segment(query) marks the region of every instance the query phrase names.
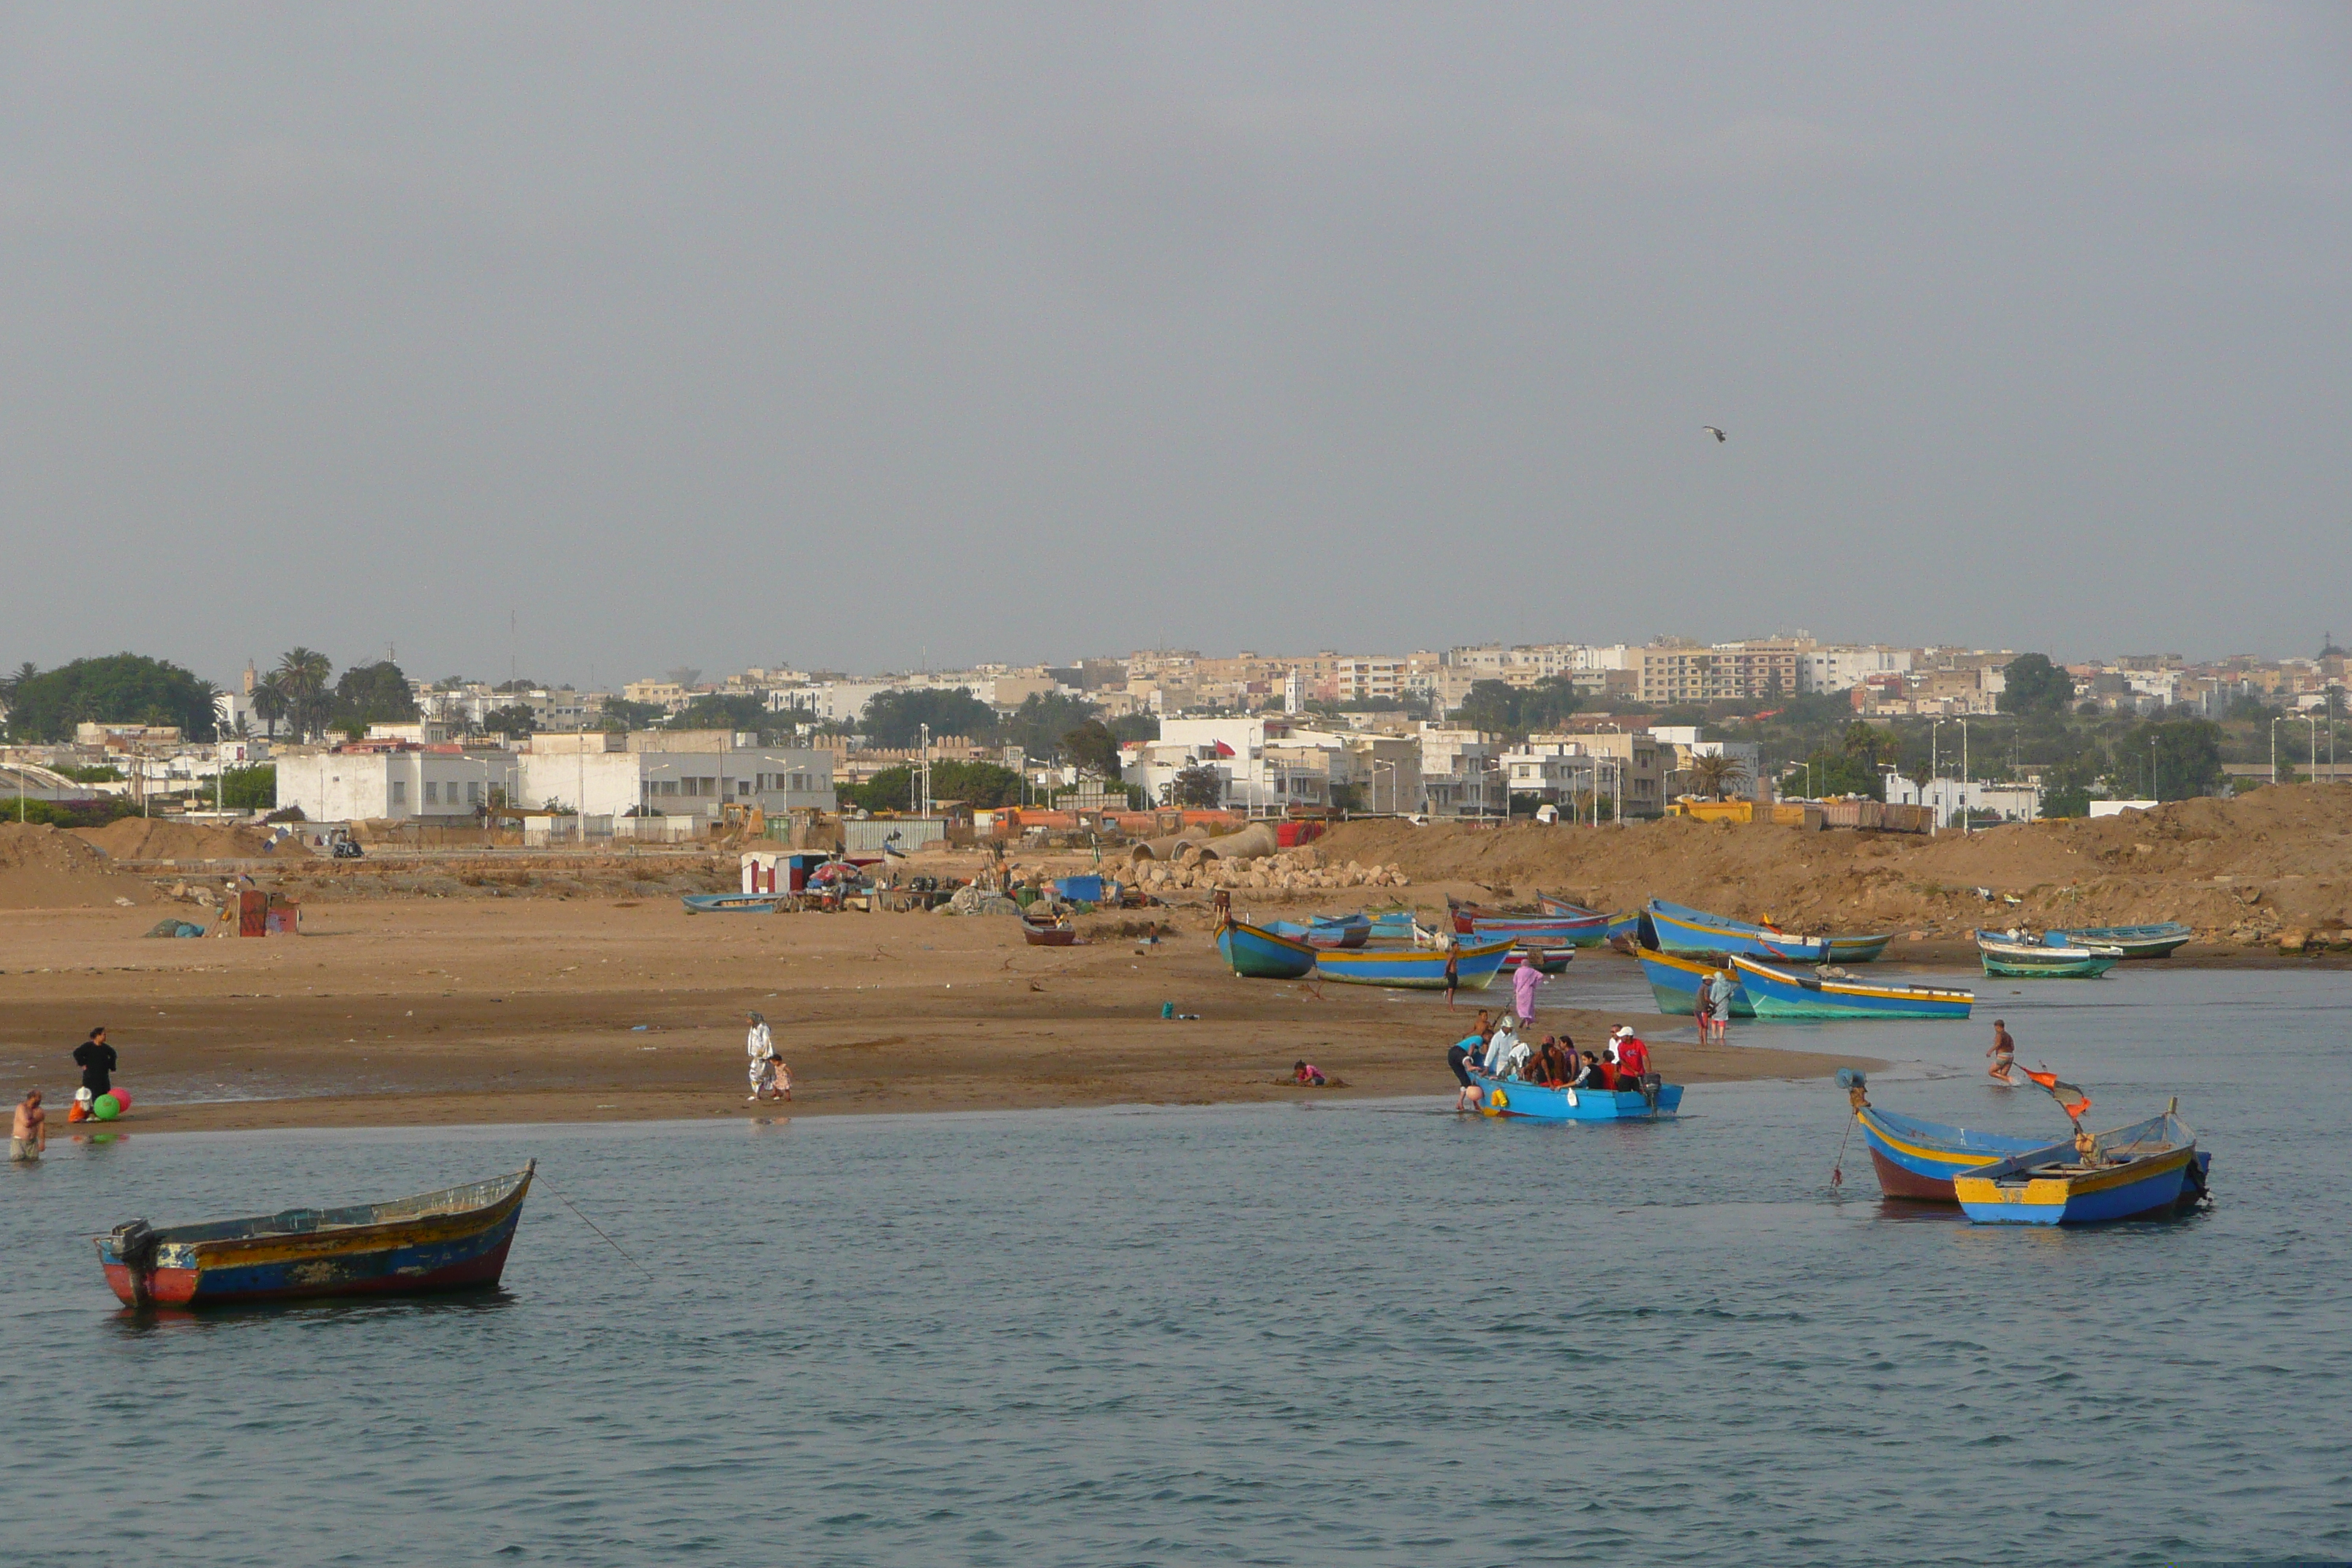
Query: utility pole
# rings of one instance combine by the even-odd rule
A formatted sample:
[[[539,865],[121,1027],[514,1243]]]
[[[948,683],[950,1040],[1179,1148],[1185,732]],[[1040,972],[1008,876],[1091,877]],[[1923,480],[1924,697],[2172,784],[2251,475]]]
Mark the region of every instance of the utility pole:
[[[1967,719],[1963,718],[1958,721],[1963,732],[1963,757],[1959,784],[1962,820],[1964,837],[1969,834],[1970,827],[1966,793],[1969,782],[1969,727]]]

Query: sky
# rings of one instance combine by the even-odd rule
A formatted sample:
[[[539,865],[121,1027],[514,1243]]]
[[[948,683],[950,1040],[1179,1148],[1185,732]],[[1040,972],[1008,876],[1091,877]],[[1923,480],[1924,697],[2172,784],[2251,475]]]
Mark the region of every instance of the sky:
[[[1465,643],[1768,635],[2104,653],[2307,655],[2352,629],[2343,559],[2352,502],[2344,427],[2352,346],[2352,6],[2334,5],[1160,5],[109,6],[0,7],[0,666],[135,649],[222,680],[299,642],[345,663],[394,653],[412,675],[617,683],[679,665],[881,669],[1078,658],[1150,647],[1391,652]]]

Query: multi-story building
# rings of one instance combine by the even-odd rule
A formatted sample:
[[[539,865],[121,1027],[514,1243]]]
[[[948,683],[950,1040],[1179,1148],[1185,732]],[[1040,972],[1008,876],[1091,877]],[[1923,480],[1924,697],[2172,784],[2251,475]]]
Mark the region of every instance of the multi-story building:
[[[687,731],[535,736],[520,760],[519,799],[530,804],[595,816],[700,815],[718,818],[722,804],[755,805],[772,815],[794,810],[837,810],[831,751],[814,748],[741,747],[730,731]]]
[[[295,806],[310,820],[329,822],[471,818],[491,803],[492,796],[516,800],[520,763],[517,754],[502,748],[439,744],[424,746],[400,742],[364,742],[343,747],[280,748],[275,756],[277,800],[279,807]]]

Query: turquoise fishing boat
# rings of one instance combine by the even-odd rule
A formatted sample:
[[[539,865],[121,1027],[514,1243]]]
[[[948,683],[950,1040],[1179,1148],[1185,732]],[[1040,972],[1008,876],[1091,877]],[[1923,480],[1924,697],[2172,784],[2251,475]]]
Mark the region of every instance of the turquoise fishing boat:
[[[1316,971],[1320,977],[1332,982],[1412,989],[1444,990],[1448,952],[1444,948],[1367,948],[1360,950],[1307,950],[1316,953]],[[1515,944],[1508,937],[1465,944],[1454,950],[1459,989],[1482,990],[1488,986]]]
[[[1319,951],[1312,945],[1245,922],[1229,920],[1217,930],[1215,939],[1219,951],[1237,977],[1295,979],[1303,977],[1315,968]]]
[[[1993,1224],[2077,1225],[2137,1218],[2172,1217],[2191,1210],[2205,1194],[2210,1159],[2200,1155],[2196,1135],[2169,1107],[2165,1113],[2126,1128],[2094,1136],[2086,1134],[2052,1158],[2048,1151],[2021,1154],[1955,1175],[1953,1184],[1961,1209],[1972,1222]]]
[[[2192,927],[2178,921],[2151,924],[2052,930],[2044,933],[2043,944],[2053,947],[2116,948],[2126,961],[2161,959],[2168,956],[2194,937]]]
[[[690,894],[679,895],[688,913],[730,912],[771,913],[776,910],[781,896],[773,893],[761,894],[728,893],[724,894]]]
[[[1691,911],[1675,912],[1679,907],[1652,901],[1643,912],[1655,941],[1644,943],[1666,953],[1685,956],[1739,953],[1790,963],[1817,963],[1829,962],[1831,949],[1828,938],[1794,935]]]
[[[1725,961],[1707,962],[1645,948],[1637,948],[1635,955],[1641,963],[1661,1013],[1677,1016],[1694,1016],[1698,985],[1709,973],[1727,968]],[[1731,1016],[1754,1018],[1758,1013],[1738,973],[1734,972],[1735,987],[1731,1004]]]
[[[1677,1114],[1685,1086],[1664,1083],[1657,1087],[1655,1104],[1641,1092],[1572,1089],[1495,1078],[1474,1070],[1471,1075],[1482,1091],[1481,1110],[1489,1117],[1551,1121],[1607,1121],[1671,1118]]]
[[[1864,981],[1822,973],[1804,974],[1772,967],[1749,958],[1736,954],[1728,959],[1757,1016],[1763,1018],[1946,1018],[1966,1020],[1974,1004],[1972,991]]]
[[[1654,898],[1647,908],[1654,918],[1661,916],[1710,931],[1740,933],[1761,946],[1718,945],[1706,951],[1746,952],[1749,955],[1795,962],[1866,963],[1877,960],[1893,939],[1893,932],[1861,935],[1827,935],[1809,938],[1771,925],[1734,920]],[[1822,950],[1817,954],[1811,950],[1817,945]]]
[[[1597,936],[1578,938],[1576,946],[1601,945],[1622,946],[1635,936],[1639,917],[1638,910],[1604,915]],[[1536,895],[1537,906],[1545,914],[1563,916],[1591,916],[1601,912],[1590,908],[1538,890]]]
[[[1360,948],[1364,945],[1373,928],[1369,917],[1359,914],[1346,917],[1315,917],[1306,923],[1269,921],[1265,929],[1294,941],[1303,942],[1318,948]]]
[[[1982,966],[1987,975],[2017,978],[2095,978],[2123,961],[2124,953],[2117,948],[2054,946],[2034,942],[2019,933],[2001,933],[1979,930],[1975,935]]]

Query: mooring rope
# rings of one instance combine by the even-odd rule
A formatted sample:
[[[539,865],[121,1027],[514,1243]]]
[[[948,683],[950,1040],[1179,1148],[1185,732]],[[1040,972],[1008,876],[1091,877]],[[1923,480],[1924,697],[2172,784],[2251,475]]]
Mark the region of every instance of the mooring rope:
[[[656,1276],[598,1226],[567,1197],[559,1191],[541,1174],[537,1178],[549,1191],[616,1252],[646,1276],[649,1282],[659,1283]]]

